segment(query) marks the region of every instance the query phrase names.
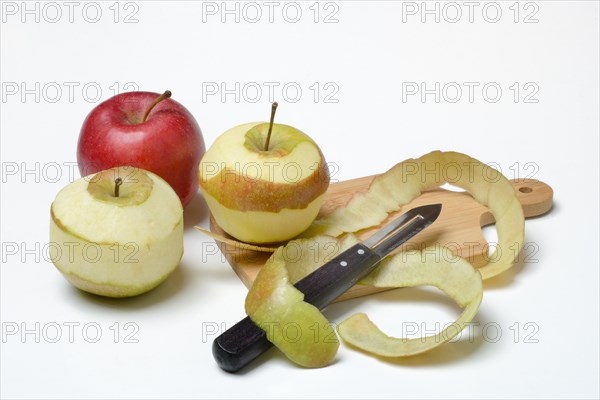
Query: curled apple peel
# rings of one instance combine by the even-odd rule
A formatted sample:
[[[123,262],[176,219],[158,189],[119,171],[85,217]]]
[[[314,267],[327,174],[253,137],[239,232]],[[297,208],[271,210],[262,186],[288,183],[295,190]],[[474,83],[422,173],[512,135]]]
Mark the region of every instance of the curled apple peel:
[[[276,247],[260,246],[238,241],[213,232],[205,229],[199,226],[195,226],[194,228],[199,231],[211,237],[216,241],[224,243],[228,245],[233,246],[238,249],[255,251],[259,252],[274,253],[277,249]]]
[[[294,240],[279,248],[260,271],[246,299],[246,311],[252,320],[267,333],[267,338],[291,360],[304,367],[322,367],[330,363],[336,355],[339,343],[332,326],[317,308],[303,301],[304,295],[292,285],[337,255],[359,241],[354,235],[347,235],[342,239],[321,235],[311,238]],[[390,288],[428,285],[437,287],[456,301],[458,305],[465,308],[458,319],[439,333],[425,338],[407,339],[392,338],[382,332],[362,313],[355,314],[338,325],[338,333],[342,339],[358,348],[379,356],[396,357],[410,356],[427,351],[451,339],[460,333],[477,312],[482,298],[482,282],[480,274],[466,260],[459,258],[455,261],[429,262],[422,254],[432,255],[432,249],[422,252],[402,253],[386,258],[377,269],[361,283]],[[433,249],[436,260],[443,259],[440,248]]]
[[[466,260],[458,257],[450,261],[443,256],[444,247],[438,247],[421,252],[408,252],[386,257],[378,268],[360,283],[382,287],[403,287],[429,285],[440,289],[465,309],[456,321],[436,335],[414,339],[400,339],[387,336],[374,325],[365,314],[355,314],[338,325],[338,332],[344,341],[375,355],[390,357],[402,357],[421,353],[434,348],[458,335],[476,314],[482,299],[482,280],[495,276],[510,268],[522,247],[524,238],[524,217],[521,205],[512,186],[501,173],[477,160],[461,153],[434,151],[419,158],[406,160],[374,179],[366,193],[354,196],[347,205],[316,221],[302,235],[304,239],[293,240],[285,246],[278,248],[259,273],[246,299],[246,311],[253,321],[267,331],[267,337],[291,360],[303,366],[316,367],[327,365],[335,356],[339,343],[328,327],[327,321],[317,308],[303,301],[303,294],[296,289],[293,284],[356,242],[356,238],[351,234],[340,240],[338,236],[379,225],[393,212],[398,210],[426,190],[449,183],[469,191],[476,200],[489,208],[496,220],[499,242],[488,263],[477,270]],[[292,340],[285,331],[293,323],[300,335]],[[422,255],[433,253],[440,255],[433,262]],[[293,247],[297,256],[292,260],[288,255]],[[501,252],[501,248],[514,250]]]
[[[328,236],[321,236],[315,238],[294,240],[276,250],[262,268],[248,294],[245,304],[246,311],[255,324],[265,330],[268,339],[290,359],[300,365],[307,367],[321,367],[330,363],[337,352],[339,342],[332,326],[318,308],[303,301],[305,295],[295,288],[293,284],[319,267],[333,257],[356,242],[355,237],[344,241]]]
[[[418,197],[422,192],[448,183],[467,190],[478,202],[486,206],[494,216],[499,240],[495,252],[488,257],[488,263],[480,267],[479,271],[485,280],[506,271],[512,266],[523,245],[524,239],[524,216],[522,207],[510,182],[497,170],[463,153],[434,151],[419,158],[406,160],[396,165],[385,173],[375,178],[366,193],[354,196],[345,207],[339,207],[330,214],[313,222],[312,226],[301,235],[308,238],[317,234],[325,234],[336,237],[346,232],[353,232],[379,225],[388,217],[389,213],[397,211],[404,205]]]
[[[386,258],[378,268],[363,281],[364,284],[370,284],[377,287],[400,287],[433,286],[438,288],[454,300],[464,310],[456,321],[448,326],[439,333],[422,338],[415,338],[411,339],[390,337],[386,335],[373,324],[364,313],[355,314],[338,325],[338,332],[344,341],[372,354],[387,357],[405,357],[425,352],[447,342],[459,334],[475,316],[481,303],[483,292],[481,275],[472,266],[469,262],[461,258],[451,261],[445,260],[438,247],[419,252],[405,253]],[[435,256],[435,262],[428,262],[427,257]]]

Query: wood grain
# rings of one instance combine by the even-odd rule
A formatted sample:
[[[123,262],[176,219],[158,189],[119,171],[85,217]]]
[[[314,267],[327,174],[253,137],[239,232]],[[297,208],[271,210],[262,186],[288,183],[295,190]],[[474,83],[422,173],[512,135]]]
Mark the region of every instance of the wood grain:
[[[429,228],[420,233],[398,250],[422,249],[431,245],[440,245],[448,247],[455,254],[468,259],[477,267],[486,263],[488,245],[480,228],[494,223],[494,217],[488,209],[476,201],[467,193],[439,188],[426,192],[388,217],[381,226],[408,210],[417,206],[442,202],[443,206],[440,216]],[[552,208],[553,189],[548,185],[538,180],[521,179],[510,181],[515,188],[526,218],[543,215]],[[221,242],[216,243],[238,276],[247,287],[251,286],[260,269],[271,254],[241,249]],[[375,175],[331,184],[319,215],[326,215],[336,208],[344,205],[357,193],[365,192]],[[358,297],[381,291],[386,289],[357,285],[352,288],[336,301]],[[215,222],[211,215],[210,222],[210,230],[222,235],[228,236]],[[358,233],[363,240],[381,227],[375,227]]]

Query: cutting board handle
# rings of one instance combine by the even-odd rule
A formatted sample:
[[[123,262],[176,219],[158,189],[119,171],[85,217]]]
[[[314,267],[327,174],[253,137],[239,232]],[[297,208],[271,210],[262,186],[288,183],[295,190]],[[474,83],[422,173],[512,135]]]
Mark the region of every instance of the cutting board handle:
[[[553,189],[548,185],[542,181],[531,179],[512,179],[510,181],[516,191],[519,200],[522,206],[525,218],[535,217],[540,216],[546,213],[552,208],[553,198]],[[493,215],[488,210],[481,215],[481,226],[489,225],[495,222]]]
[[[529,179],[513,179],[511,182],[515,188],[518,198],[522,205],[525,217],[527,218],[542,215],[549,211],[552,207],[553,197],[553,191],[551,187],[545,183],[537,180]]]

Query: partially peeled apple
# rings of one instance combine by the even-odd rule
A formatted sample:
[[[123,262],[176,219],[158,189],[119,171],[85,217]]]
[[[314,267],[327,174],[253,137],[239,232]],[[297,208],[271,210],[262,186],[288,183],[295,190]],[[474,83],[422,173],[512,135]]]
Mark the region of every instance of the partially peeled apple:
[[[53,263],[73,285],[87,292],[110,297],[130,297],[149,291],[166,279],[177,267],[183,254],[183,207],[176,192],[159,176],[148,171],[131,167],[116,167],[93,174],[71,183],[59,192],[51,206],[50,240],[53,250],[51,255]]]
[[[324,157],[318,146],[309,136],[292,126],[273,123],[277,103],[273,103],[270,122],[255,122],[237,126],[220,135],[203,157],[199,167],[199,185],[210,210],[217,224],[226,232],[240,241],[252,243],[268,243],[281,242],[293,238],[308,228],[319,212],[329,183],[329,170]]]

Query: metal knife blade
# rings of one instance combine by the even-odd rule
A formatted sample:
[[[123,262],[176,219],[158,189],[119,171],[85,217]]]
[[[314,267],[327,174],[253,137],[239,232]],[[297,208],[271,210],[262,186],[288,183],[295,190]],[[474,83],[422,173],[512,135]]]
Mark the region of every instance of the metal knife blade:
[[[441,212],[442,204],[434,204],[415,208],[400,216],[363,242],[355,245],[340,254],[295,284],[296,288],[304,293],[304,301],[322,309],[375,269],[379,262],[387,255],[434,222]],[[270,348],[272,344],[267,340],[265,332],[253,323],[250,318],[246,317],[216,338],[213,344],[213,355],[218,365],[227,372],[236,372]]]

